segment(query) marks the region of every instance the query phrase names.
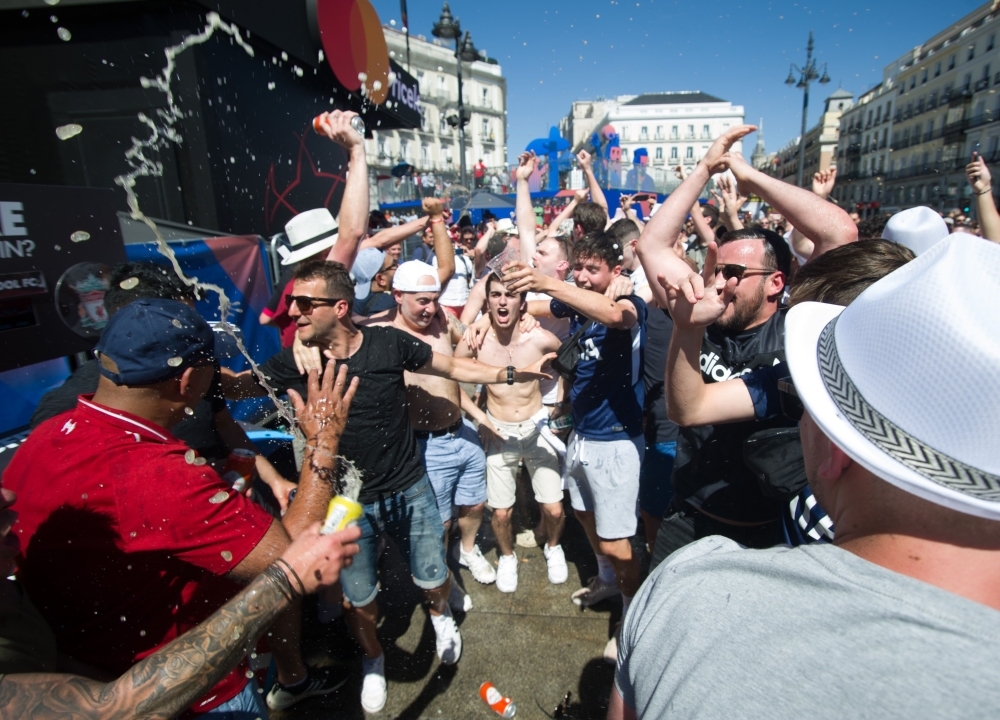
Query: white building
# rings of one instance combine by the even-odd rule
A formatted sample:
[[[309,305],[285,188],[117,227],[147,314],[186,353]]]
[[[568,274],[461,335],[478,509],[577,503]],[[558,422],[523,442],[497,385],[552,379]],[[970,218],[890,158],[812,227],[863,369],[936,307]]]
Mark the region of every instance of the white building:
[[[414,130],[373,131],[373,137],[365,142],[369,163],[378,174],[385,175],[392,166],[404,162],[414,166],[417,173],[431,173],[440,178],[457,181],[460,167],[458,130],[446,123],[447,115],[457,115],[458,83],[454,50],[435,38],[428,39],[421,35],[410,35],[409,65],[407,65],[406,34],[384,25],[384,35],[391,57],[419,81],[422,128]],[[499,64],[484,56],[483,60],[463,64],[463,101],[472,118],[466,127],[466,166],[470,179],[473,167],[481,158],[488,167],[504,166],[506,155],[506,82]]]
[[[619,135],[623,161],[632,162],[634,150],[645,148],[652,166],[693,164],[705,154],[714,139],[732,127],[743,124],[744,108],[700,91],[682,91],[619,96],[613,101],[574,101],[572,111],[561,123],[564,137],[571,140],[575,151],[587,143],[591,134],[610,124]],[[741,151],[742,143],[737,141],[733,150]]]

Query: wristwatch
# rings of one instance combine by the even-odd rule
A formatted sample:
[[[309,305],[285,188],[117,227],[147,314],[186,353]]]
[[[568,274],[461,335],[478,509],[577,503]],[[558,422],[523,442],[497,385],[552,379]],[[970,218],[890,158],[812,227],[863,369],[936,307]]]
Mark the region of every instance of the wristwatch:
[[[506,367],[507,377],[506,384],[511,385],[515,384],[515,367],[511,365]]]

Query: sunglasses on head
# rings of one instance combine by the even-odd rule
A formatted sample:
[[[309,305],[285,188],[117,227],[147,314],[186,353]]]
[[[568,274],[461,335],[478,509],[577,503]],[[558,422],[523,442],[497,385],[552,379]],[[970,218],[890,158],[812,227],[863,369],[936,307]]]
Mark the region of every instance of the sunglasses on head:
[[[307,315],[311,313],[315,307],[324,306],[331,306],[342,300],[334,298],[326,298],[303,296],[297,296],[290,294],[286,294],[285,299],[288,306],[296,305],[302,314]]]
[[[777,384],[779,393],[780,406],[783,414],[790,419],[796,422],[800,421],[804,412],[804,407],[798,395],[791,377],[789,376],[778,380]]]
[[[741,279],[748,274],[773,274],[778,270],[762,268],[751,268],[741,264],[729,263],[716,265],[715,272],[716,276],[721,272],[726,280],[734,278]]]

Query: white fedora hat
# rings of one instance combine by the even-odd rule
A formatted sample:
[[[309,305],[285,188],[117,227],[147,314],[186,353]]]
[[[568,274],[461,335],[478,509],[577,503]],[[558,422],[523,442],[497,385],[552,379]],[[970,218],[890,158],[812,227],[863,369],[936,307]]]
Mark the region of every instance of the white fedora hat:
[[[1000,452],[996,451],[1000,430],[1000,315],[993,308],[1000,291],[1000,246],[968,234],[952,236],[868,288],[847,308],[808,301],[791,308],[786,319],[786,356],[797,394],[820,429],[853,459],[875,475],[908,492],[960,512],[1000,521]]]
[[[290,265],[310,257],[335,245],[338,238],[338,226],[331,213],[325,208],[319,208],[300,213],[294,217],[284,226],[291,248],[279,247],[278,251],[282,256],[281,265]]]
[[[948,236],[950,232],[948,225],[938,213],[930,208],[922,206],[917,206],[897,213],[889,219],[882,233],[882,238],[896,242],[910,248],[917,256]]]
[[[509,218],[499,218],[496,223],[496,234],[518,234],[518,230],[513,221]]]

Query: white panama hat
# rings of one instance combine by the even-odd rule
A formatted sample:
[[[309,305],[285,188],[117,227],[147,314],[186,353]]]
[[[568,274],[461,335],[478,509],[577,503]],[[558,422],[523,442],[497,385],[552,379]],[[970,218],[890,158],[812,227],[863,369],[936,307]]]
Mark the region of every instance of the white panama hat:
[[[282,256],[281,265],[285,266],[297,263],[335,245],[338,238],[338,226],[329,210],[325,208],[318,208],[300,213],[291,219],[285,226],[285,232],[291,246],[291,249],[279,245],[278,251]]]
[[[882,233],[882,238],[896,242],[909,248],[918,256],[942,240],[949,236],[950,230],[944,219],[935,211],[930,208],[922,206],[917,206],[897,213],[889,219]]]
[[[846,308],[808,301],[791,308],[786,319],[786,357],[798,396],[822,432],[854,460],[880,478],[923,499],[972,515],[1000,521],[1000,452],[996,451],[1000,430],[1000,315],[993,308],[1000,291],[1000,246],[970,235],[953,235],[868,288]]]

